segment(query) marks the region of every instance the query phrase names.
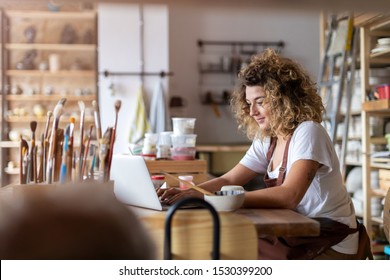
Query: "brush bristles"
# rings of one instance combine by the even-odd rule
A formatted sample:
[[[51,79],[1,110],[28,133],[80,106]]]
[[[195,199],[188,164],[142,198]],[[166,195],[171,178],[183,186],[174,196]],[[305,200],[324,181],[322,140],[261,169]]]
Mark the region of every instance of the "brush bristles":
[[[121,100],[117,100],[115,103],[115,108],[118,112],[119,111],[121,107],[121,102],[122,104]]]
[[[37,127],[37,121],[31,121],[30,123],[30,127],[32,131],[35,131]]]
[[[74,117],[70,117],[70,123],[75,124],[75,118]]]
[[[47,113],[47,117],[49,117],[49,118],[53,115],[52,111],[48,111]]]
[[[93,100],[92,103],[93,108],[96,110],[98,109],[98,105],[96,101],[97,100]]]
[[[63,106],[62,104],[57,104],[54,110],[53,114],[54,118],[57,118],[61,115]]]
[[[78,101],[78,104],[81,111],[84,111],[85,109],[85,105],[83,101]]]
[[[63,98],[57,103],[60,104],[63,106],[64,106],[67,100],[66,98]]]

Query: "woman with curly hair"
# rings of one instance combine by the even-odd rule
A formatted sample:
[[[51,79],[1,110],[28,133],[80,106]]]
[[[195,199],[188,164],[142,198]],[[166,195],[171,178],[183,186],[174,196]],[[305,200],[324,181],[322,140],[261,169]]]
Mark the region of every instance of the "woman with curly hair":
[[[250,63],[239,72],[239,84],[232,97],[231,104],[240,127],[253,142],[251,146],[239,163],[224,175],[201,184],[199,186],[210,191],[216,191],[225,185],[243,185],[260,174],[265,174],[264,181],[267,188],[245,192],[244,208],[282,208],[291,209],[311,218],[318,218],[321,224],[321,236],[325,227],[330,229],[325,240],[322,236],[314,238],[314,242],[322,241],[328,244],[317,247],[305,247],[301,253],[291,252],[285,258],[330,259],[356,259],[359,237],[353,204],[343,184],[338,158],[331,140],[321,123],[324,109],[321,97],[317,93],[317,87],[300,65],[290,59],[281,56],[268,48],[262,53],[253,57]],[[173,203],[182,197],[203,195],[194,190],[184,190],[168,189],[159,193],[161,199]],[[275,243],[289,244],[288,240],[277,239],[267,243],[260,239],[259,258],[282,258],[272,253]],[[267,252],[261,252],[262,248]]]

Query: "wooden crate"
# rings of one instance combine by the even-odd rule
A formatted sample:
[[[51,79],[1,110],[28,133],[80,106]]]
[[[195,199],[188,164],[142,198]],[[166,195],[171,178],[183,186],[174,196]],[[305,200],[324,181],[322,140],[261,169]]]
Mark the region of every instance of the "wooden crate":
[[[384,190],[385,191],[389,190],[390,186],[390,170],[384,169],[379,169],[379,185],[380,189]]]
[[[175,176],[184,175],[192,175],[194,178],[194,184],[200,184],[208,179],[207,160],[190,160],[186,161],[172,160],[154,160],[148,161],[147,159],[146,163],[150,174],[152,175],[159,174],[163,171],[171,174]],[[169,178],[166,179],[166,180],[170,186],[177,187],[179,186],[179,182]]]

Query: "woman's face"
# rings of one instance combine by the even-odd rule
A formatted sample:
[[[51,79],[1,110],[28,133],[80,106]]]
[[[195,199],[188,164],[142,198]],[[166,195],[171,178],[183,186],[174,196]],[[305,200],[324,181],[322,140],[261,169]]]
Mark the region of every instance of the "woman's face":
[[[258,124],[261,130],[265,130],[265,129],[269,128],[269,124],[270,120],[269,115],[269,109],[268,105],[264,104],[263,103],[266,96],[263,87],[259,86],[247,86],[245,91],[246,95],[246,101],[249,107],[250,111],[250,116],[254,118],[254,119]]]

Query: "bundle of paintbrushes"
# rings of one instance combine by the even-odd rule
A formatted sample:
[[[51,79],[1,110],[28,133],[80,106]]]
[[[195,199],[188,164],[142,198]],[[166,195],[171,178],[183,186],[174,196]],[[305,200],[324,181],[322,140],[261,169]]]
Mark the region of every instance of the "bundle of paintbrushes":
[[[58,102],[53,111],[47,112],[47,119],[44,131],[41,136],[39,145],[36,144],[35,137],[35,133],[37,126],[37,121],[32,121],[30,125],[32,133],[30,147],[26,140],[20,137],[20,184],[35,183],[46,183],[50,184],[54,182],[67,183],[89,180],[108,181],[110,174],[110,170],[116,134],[118,115],[121,105],[121,101],[115,102],[115,124],[113,128],[109,126],[102,137],[99,109],[96,100],[92,103],[94,114],[95,125],[90,125],[85,137],[84,135],[85,115],[85,105],[83,101],[78,102],[80,110],[80,145],[76,147],[75,130],[75,118],[71,117],[65,129],[61,129],[59,125],[66,99],[65,97]],[[94,127],[96,134],[96,142],[92,139]],[[51,130],[49,129],[52,117],[53,117]]]

